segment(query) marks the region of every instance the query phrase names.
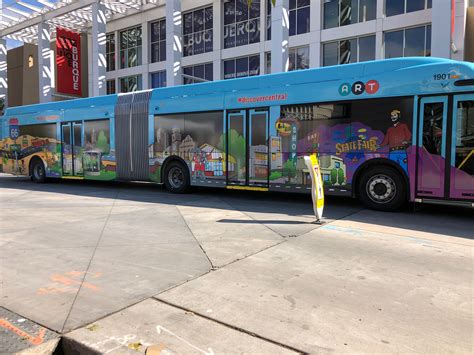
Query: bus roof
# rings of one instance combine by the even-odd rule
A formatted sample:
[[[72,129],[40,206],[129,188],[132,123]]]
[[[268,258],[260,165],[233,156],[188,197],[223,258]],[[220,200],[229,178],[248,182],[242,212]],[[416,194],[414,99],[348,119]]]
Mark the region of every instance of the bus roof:
[[[311,69],[249,77],[179,86],[153,89],[152,99],[159,99],[174,98],[178,96],[184,97],[188,95],[202,95],[217,93],[248,91],[254,89],[287,86],[308,83],[332,82],[346,79],[354,82],[359,77],[376,77],[381,74],[385,74],[408,68],[415,69],[427,66],[446,65],[464,66],[472,71],[472,78],[474,78],[474,63],[463,62],[440,58],[428,57],[412,57],[408,58],[402,58],[388,59],[334,66],[323,67]],[[119,94],[86,98],[7,108],[5,115],[9,116],[54,110],[64,110],[88,107],[114,105]],[[400,73],[394,74],[400,77]]]

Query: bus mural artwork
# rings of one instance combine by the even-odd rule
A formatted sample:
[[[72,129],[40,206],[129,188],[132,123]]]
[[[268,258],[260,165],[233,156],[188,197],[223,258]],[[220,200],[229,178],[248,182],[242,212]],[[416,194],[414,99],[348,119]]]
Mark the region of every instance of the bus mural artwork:
[[[407,201],[454,204],[474,207],[474,64],[435,58],[421,58],[413,57],[352,64],[261,76],[115,95],[9,108],[1,119],[0,166],[3,172],[32,176],[33,181],[42,182],[48,177],[100,180],[151,181],[164,184],[173,193],[185,193],[191,185],[260,191],[310,192],[312,183],[303,157],[316,153],[326,194],[333,194],[357,197],[369,208],[387,211],[397,210]]]
[[[27,174],[31,159],[34,157],[41,159],[44,165],[46,175],[50,177],[61,177],[61,171],[60,161],[61,153],[61,145],[55,134],[56,125],[47,125],[25,126],[19,128],[19,136],[14,140],[7,136],[0,141],[0,148],[2,172],[14,174]]]
[[[408,173],[408,161],[407,148],[411,142],[412,135],[406,123],[400,121],[401,119],[401,112],[398,110],[393,110],[390,115],[391,121],[393,126],[388,129],[383,140],[380,145],[381,147],[388,146],[389,148],[389,153],[388,158],[396,162]]]
[[[82,157],[85,177],[96,180],[112,180],[116,178],[116,168],[115,155],[114,151],[111,147],[110,140],[110,128],[108,120],[96,120],[92,121],[86,121],[84,124],[84,139]]]

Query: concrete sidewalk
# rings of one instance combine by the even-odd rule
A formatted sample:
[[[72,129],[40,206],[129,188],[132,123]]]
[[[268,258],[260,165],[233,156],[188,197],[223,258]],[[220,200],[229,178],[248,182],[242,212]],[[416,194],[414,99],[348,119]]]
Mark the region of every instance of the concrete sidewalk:
[[[473,348],[473,229],[472,211],[424,207],[417,212],[381,213],[365,210],[352,200],[328,198],[325,226],[314,225],[309,198],[300,196],[249,194],[217,190],[203,190],[190,195],[174,196],[149,185],[97,184],[71,182],[35,185],[26,180],[0,176],[2,212],[0,230],[2,277],[1,306],[62,335],[62,347],[68,351],[135,354],[153,346],[163,354],[278,353],[369,352],[470,353]]]

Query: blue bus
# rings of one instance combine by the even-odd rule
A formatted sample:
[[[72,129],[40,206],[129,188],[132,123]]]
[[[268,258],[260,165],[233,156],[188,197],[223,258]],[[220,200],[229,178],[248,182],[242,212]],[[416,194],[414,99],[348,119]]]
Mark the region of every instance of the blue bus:
[[[49,178],[94,180],[149,181],[164,184],[171,192],[182,193],[195,186],[263,191],[310,192],[310,181],[303,157],[312,153],[318,154],[326,193],[357,197],[370,208],[389,211],[398,209],[407,201],[474,206],[474,64],[435,58],[419,58],[415,57],[361,63],[182,86],[130,93],[8,108],[2,118],[1,157],[0,168],[3,172],[30,176],[34,182],[43,182]]]

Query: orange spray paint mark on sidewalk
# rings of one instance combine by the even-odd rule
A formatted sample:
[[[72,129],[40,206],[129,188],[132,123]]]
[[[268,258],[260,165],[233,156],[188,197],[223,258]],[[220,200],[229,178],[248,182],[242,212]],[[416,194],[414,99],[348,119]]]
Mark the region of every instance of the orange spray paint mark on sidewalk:
[[[82,271],[71,271],[63,274],[54,274],[50,276],[50,280],[54,283],[46,287],[39,288],[37,291],[37,295],[41,295],[53,293],[73,293],[78,290],[74,287],[70,286],[81,286],[85,288],[95,292],[100,291],[99,287],[93,284],[88,282],[82,281],[82,278],[86,272]],[[90,277],[96,279],[102,276],[100,272],[90,274]]]
[[[11,323],[4,319],[0,319],[0,326],[13,332],[19,336],[25,339],[30,343],[34,345],[38,345],[42,344],[44,340],[44,336],[46,332],[46,328],[41,328],[39,331],[37,336],[33,336],[27,333],[21,329],[11,324]]]

